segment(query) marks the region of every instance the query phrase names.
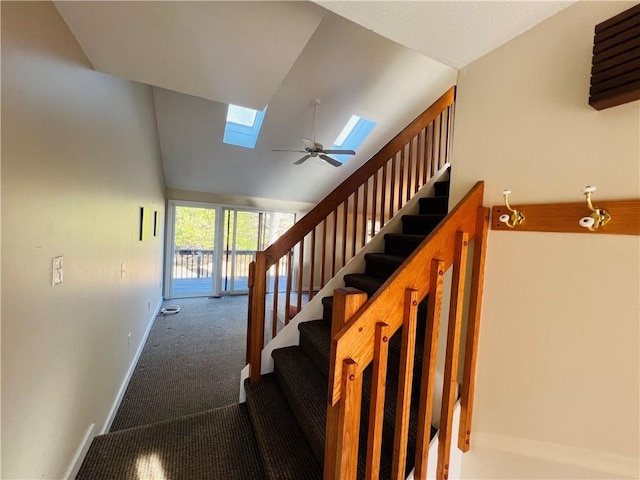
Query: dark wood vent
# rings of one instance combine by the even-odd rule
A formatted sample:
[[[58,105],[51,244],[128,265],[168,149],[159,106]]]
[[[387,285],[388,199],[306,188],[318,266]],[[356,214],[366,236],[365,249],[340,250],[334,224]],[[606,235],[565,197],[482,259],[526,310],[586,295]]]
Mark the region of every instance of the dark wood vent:
[[[600,110],[640,99],[640,4],[639,4],[597,25],[595,31],[589,104],[595,109]]]

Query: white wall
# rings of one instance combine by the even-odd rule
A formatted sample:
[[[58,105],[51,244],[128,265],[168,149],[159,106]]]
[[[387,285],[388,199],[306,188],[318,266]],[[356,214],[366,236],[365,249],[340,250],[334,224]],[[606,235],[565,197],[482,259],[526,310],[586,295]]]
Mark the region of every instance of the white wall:
[[[151,91],[148,87],[94,72],[54,6],[48,2],[2,2],[2,158],[2,478],[63,478],[92,423],[97,434],[103,429],[123,381],[161,296],[162,234],[141,243],[138,239],[139,207],[144,206],[164,217],[164,184]],[[51,257],[64,255],[64,284],[51,287]],[[126,262],[126,278],[120,279],[121,262]]]
[[[471,451],[463,456],[463,478],[639,478],[639,396],[640,238],[631,236],[505,232],[490,232],[479,352],[476,402]],[[505,188],[513,190],[512,204],[583,201],[580,189],[589,183],[598,187],[594,200],[640,198],[640,104],[636,102],[599,112],[587,105],[594,25],[632,6],[634,2],[579,2],[460,71],[453,159],[452,205],[478,180],[485,179],[485,205],[502,204],[500,192]]]

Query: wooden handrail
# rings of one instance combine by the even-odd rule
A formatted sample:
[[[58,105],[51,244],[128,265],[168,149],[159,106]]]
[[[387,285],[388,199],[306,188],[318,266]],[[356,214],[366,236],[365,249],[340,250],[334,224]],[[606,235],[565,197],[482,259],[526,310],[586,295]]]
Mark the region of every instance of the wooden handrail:
[[[268,268],[295,246],[301,239],[317,226],[367,180],[374,174],[397,152],[407,145],[410,140],[419,134],[422,129],[432,121],[449,106],[453,104],[455,97],[455,85],[447,91],[432,105],[420,115],[369,160],[331,192],[323,201],[319,203],[275,242],[265,250]]]
[[[416,327],[417,305],[429,294],[420,389],[417,438],[415,449],[415,478],[426,478],[429,435],[432,415],[435,371],[444,272],[453,265],[452,288],[447,337],[443,392],[438,439],[437,479],[445,480],[449,477],[453,414],[456,395],[465,280],[467,268],[467,251],[471,240],[475,240],[470,303],[462,391],[463,411],[460,422],[459,448],[467,452],[469,444],[483,276],[489,215],[489,209],[482,206],[484,183],[479,181],[446,218],[365,304],[355,291],[349,294],[360,299],[355,308],[346,309],[345,293],[335,291],[333,317],[348,321],[343,327],[341,322],[333,322],[328,391],[328,418],[337,418],[339,412],[363,412],[361,385],[364,370],[374,361],[366,461],[366,479],[378,477],[381,448],[382,411],[384,407],[384,383],[379,376],[386,373],[386,346],[381,343],[382,333],[387,340],[402,326],[402,342],[397,397],[391,479],[400,480],[406,477],[407,439],[412,394]],[[357,447],[350,443],[348,449],[340,449],[332,439],[357,439],[360,423],[355,420],[349,422],[336,420],[327,423],[327,440],[325,456],[325,479],[352,480],[356,478],[354,467],[358,459]]]
[[[264,331],[271,332],[272,339],[278,333],[278,323],[288,324],[290,319],[302,308],[305,295],[309,299],[353,257],[435,173],[449,161],[455,87],[451,87],[432,105],[420,115],[378,152],[263,252],[257,252],[250,289],[248,348],[247,358],[250,365],[250,380],[255,383],[260,377],[262,348],[264,344]],[[266,297],[268,285],[279,285],[279,276],[285,268],[271,268],[275,266],[284,267],[280,262],[286,258],[286,289],[283,312],[278,311],[278,295],[274,295],[270,329],[265,329]]]

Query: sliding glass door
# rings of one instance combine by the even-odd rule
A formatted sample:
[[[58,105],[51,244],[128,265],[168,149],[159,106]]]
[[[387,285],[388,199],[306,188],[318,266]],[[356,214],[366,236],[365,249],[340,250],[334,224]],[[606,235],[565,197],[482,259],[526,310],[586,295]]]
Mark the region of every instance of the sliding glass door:
[[[169,201],[169,210],[172,221],[167,230],[168,238],[165,298],[169,298],[248,293],[249,264],[254,260],[256,251],[265,249],[295,223],[295,213],[275,212],[188,202]],[[280,277],[279,290],[285,288],[286,274],[284,265],[279,272]],[[268,289],[273,291],[273,278],[269,278]]]

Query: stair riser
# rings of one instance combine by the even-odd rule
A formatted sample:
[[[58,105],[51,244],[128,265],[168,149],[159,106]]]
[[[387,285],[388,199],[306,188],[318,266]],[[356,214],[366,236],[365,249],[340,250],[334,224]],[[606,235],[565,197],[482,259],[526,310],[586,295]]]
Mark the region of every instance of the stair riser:
[[[434,185],[435,195],[436,197],[443,196],[448,196],[449,194],[450,186],[450,182],[448,181],[443,181],[441,182],[436,182]]]
[[[387,280],[397,269],[397,266],[368,260],[366,262],[365,274],[378,278]]]
[[[384,253],[392,255],[397,255],[407,257],[411,255],[415,249],[419,246],[420,242],[412,242],[397,240],[387,239],[385,242],[385,248]]]
[[[411,216],[411,217],[406,216],[402,218],[403,228],[403,233],[407,234],[426,235],[432,232],[442,219],[437,217],[434,218],[428,217]]]
[[[448,210],[448,197],[444,196],[442,197],[433,197],[423,198],[418,201],[420,206],[419,211],[420,214],[446,214]]]

